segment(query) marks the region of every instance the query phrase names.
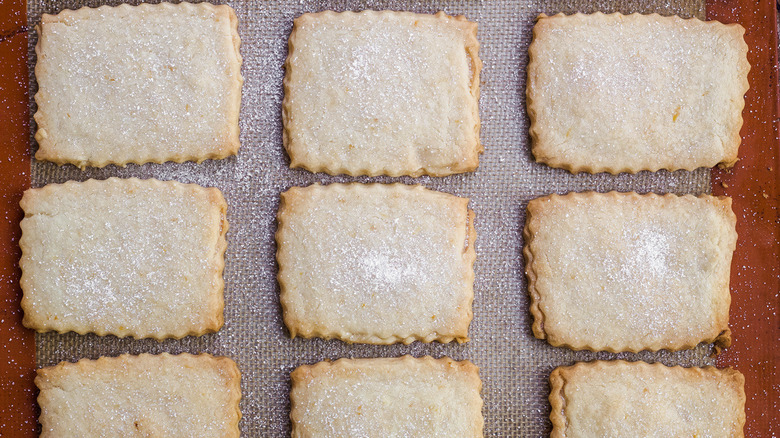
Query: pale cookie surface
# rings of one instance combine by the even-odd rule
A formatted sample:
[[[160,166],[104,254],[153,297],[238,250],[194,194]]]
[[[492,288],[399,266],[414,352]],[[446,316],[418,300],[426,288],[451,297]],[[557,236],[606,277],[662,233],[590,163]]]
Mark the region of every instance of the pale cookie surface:
[[[594,361],[555,369],[550,376],[552,409],[550,417],[553,424],[551,438],[610,438],[633,437],[673,438],[682,437],[712,437],[735,438],[743,437],[745,395],[743,374],[733,369],[667,367],[659,363],[649,364],[642,362],[608,361]]]
[[[449,358],[435,359],[430,357],[418,358],[406,356],[398,358],[361,359],[341,359],[334,362],[321,362],[312,366],[300,366],[291,375],[292,385],[291,402],[292,438],[323,437],[397,438],[406,437],[482,437],[484,420],[481,413],[482,401],[480,396],[481,384],[477,367],[468,361],[457,362]]]
[[[533,41],[529,48],[527,99],[533,153],[537,161],[574,172],[637,172],[641,170],[689,169],[719,165],[732,166],[737,160],[745,92],[748,88],[747,46],[743,38],[744,30],[740,25],[652,15],[591,14],[541,16],[533,29]]]
[[[530,201],[524,234],[525,242],[524,254],[535,336],[549,341],[552,345],[591,350],[630,351],[691,348],[701,342],[714,342],[725,347],[731,342],[728,321],[730,301],[729,283],[731,259],[736,245],[735,216],[731,209],[731,199],[704,195],[700,197],[610,192],[606,194],[590,192],[548,196]]]
[[[314,172],[355,175],[446,175],[476,170],[482,147],[479,140],[480,124],[478,110],[480,62],[476,37],[477,25],[460,16],[416,14],[407,12],[373,11],[337,13],[327,11],[298,17],[291,32],[284,84],[285,94],[283,103],[284,143],[293,167],[301,167]]]
[[[226,438],[239,436],[238,424],[241,417],[239,406],[241,395],[239,370],[231,359],[203,354],[196,356],[188,354],[172,355],[165,353],[159,355],[142,354],[138,356],[124,355],[113,358],[103,357],[97,360],[81,360],[76,363],[62,362],[56,366],[40,369],[34,382],[40,390],[38,400],[41,410],[41,438],[88,437],[204,437]]]
[[[80,167],[115,164],[220,159],[236,153],[239,146],[238,122],[242,81],[236,16],[231,8],[204,3],[192,4],[184,2],[176,5],[169,3],[153,5],[83,8],[76,11],[66,10],[57,15],[44,14],[38,30],[36,77],[38,84],[36,121],[39,127],[35,137],[39,144],[35,158],[61,164],[70,163]]]
[[[337,338],[349,342],[388,344],[396,342],[466,341],[469,323],[472,319],[474,244],[473,212],[467,208],[468,199],[426,189],[418,186],[352,183],[348,184],[314,185],[304,188],[295,187],[283,193],[278,216],[277,255],[284,319],[291,336]]]
[[[104,181],[69,182],[26,191],[21,201],[25,216],[21,223],[22,235],[20,239],[24,320],[25,326],[41,331],[92,333],[107,335],[161,338],[203,334],[218,330],[223,324],[223,272],[227,229],[225,201],[218,189],[167,181],[110,178]]]

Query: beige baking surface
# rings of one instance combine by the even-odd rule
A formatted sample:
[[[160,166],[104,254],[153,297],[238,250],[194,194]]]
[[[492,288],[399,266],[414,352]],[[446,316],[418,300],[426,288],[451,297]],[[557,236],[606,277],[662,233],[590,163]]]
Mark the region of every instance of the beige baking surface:
[[[220,188],[228,201],[229,230],[225,274],[225,326],[218,334],[160,342],[91,336],[44,334],[36,336],[39,366],[121,353],[202,352],[233,357],[242,373],[241,431],[248,437],[289,437],[289,373],[300,364],[311,364],[326,358],[415,355],[469,359],[479,366],[483,385],[485,436],[545,436],[549,431],[548,377],[553,368],[580,360],[620,358],[658,360],[668,365],[708,365],[709,345],[681,353],[598,354],[554,348],[533,337],[523,267],[521,238],[527,201],[546,194],[588,190],[700,194],[709,191],[709,170],[609,175],[576,175],[534,163],[529,151],[528,122],[525,112],[525,67],[533,22],[538,13],[611,11],[674,14],[704,18],[703,0],[575,1],[492,0],[434,1],[305,1],[270,0],[227,2],[237,10],[242,47],[244,84],[240,127],[242,147],[236,157],[198,164],[130,165],[124,169],[111,166],[82,172],[72,166],[58,167],[52,163],[32,162],[32,185],[111,176],[170,179]],[[442,10],[450,14],[462,14],[479,23],[480,57],[484,60],[480,105],[484,150],[477,173],[441,178],[369,178],[333,177],[290,169],[282,145],[281,109],[283,68],[293,18],[302,13],[323,10],[391,9],[430,13]],[[471,198],[470,207],[476,212],[477,250],[474,315],[468,344],[420,344],[384,346],[353,345],[317,339],[290,340],[283,327],[276,280],[274,233],[279,194],[291,186],[339,181],[420,183],[430,188]],[[55,13],[65,8],[103,4],[98,1],[28,1],[30,25],[38,24],[42,13]],[[30,49],[38,38],[31,32]],[[31,67],[36,59],[31,49]],[[32,81],[31,97],[37,85]]]

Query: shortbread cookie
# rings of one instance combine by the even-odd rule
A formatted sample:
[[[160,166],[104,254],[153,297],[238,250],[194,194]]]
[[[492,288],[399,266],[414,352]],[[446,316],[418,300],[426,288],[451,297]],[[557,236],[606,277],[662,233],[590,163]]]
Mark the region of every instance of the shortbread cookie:
[[[524,235],[526,268],[535,336],[557,346],[610,352],[691,348],[701,342],[714,342],[721,346],[728,346],[730,342],[728,323],[730,300],[729,285],[731,258],[736,245],[735,216],[731,209],[731,199],[704,195],[700,197],[610,192],[606,194],[590,192],[548,196],[530,201]]]
[[[241,60],[236,16],[230,7],[203,3],[193,4],[184,2],[177,4],[167,3],[65,10],[57,15],[44,14],[38,27],[37,60],[35,73],[39,88],[35,98],[39,108],[34,117],[39,127],[35,137],[39,145],[35,158],[61,164],[70,163],[80,167],[118,164],[175,161],[198,161],[223,158],[236,153],[239,147],[238,121],[243,78],[240,73]]]
[[[225,201],[218,189],[167,181],[110,178],[104,181],[69,182],[26,191],[21,201],[25,216],[21,223],[22,235],[20,239],[24,320],[24,326],[41,331],[92,333],[103,335],[161,338],[203,334],[218,330],[223,324],[223,269],[227,227]]]
[[[529,48],[527,107],[531,123],[532,151],[537,161],[574,172],[628,172],[687,169],[720,165],[730,167],[737,161],[744,95],[748,88],[747,46],[743,38],[745,30],[741,25],[650,15],[596,14],[541,16],[533,30],[533,40]]]
[[[649,364],[642,362],[608,361],[594,361],[555,369],[550,376],[551,391],[550,400],[552,407],[550,418],[553,424],[551,438],[597,437],[601,438],[636,437],[743,437],[745,395],[743,374],[733,369],[667,367],[659,363]]]
[[[284,83],[285,94],[283,103],[284,143],[293,167],[332,174],[365,175],[428,175],[441,176],[475,170],[482,147],[479,140],[480,124],[478,110],[480,60],[478,56],[477,25],[460,16],[416,14],[407,12],[371,11],[338,13],[325,11],[296,18],[290,38]]]
[[[474,244],[473,212],[467,208],[468,199],[434,191],[418,186],[352,183],[348,184],[314,185],[304,188],[295,187],[282,194],[278,216],[277,255],[284,320],[292,336],[336,338],[349,342],[384,344],[416,341],[465,342],[472,317]]]
[[[321,362],[312,366],[300,366],[291,375],[292,383],[291,402],[292,438],[325,437],[483,437],[482,401],[480,396],[481,384],[477,367],[468,361],[457,362],[449,358],[435,359],[430,357],[418,358],[405,356],[398,358],[363,359],[340,359],[334,362]]]
[[[40,390],[38,400],[41,410],[41,438],[54,437],[217,437],[222,438],[239,436],[238,424],[241,417],[239,406],[241,395],[239,370],[233,361],[224,357],[216,358],[207,354],[195,356],[188,354],[172,355],[164,353],[160,355],[142,354],[138,356],[124,355],[113,358],[103,357],[97,360],[81,360],[76,363],[62,362],[56,366],[40,369],[34,382]]]

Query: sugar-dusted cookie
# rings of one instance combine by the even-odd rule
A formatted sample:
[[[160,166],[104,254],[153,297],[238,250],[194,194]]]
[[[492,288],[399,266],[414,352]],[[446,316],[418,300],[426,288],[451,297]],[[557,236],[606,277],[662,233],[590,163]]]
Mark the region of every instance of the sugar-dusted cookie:
[[[290,38],[284,85],[285,93],[282,111],[284,126],[283,140],[293,167],[301,167],[314,172],[355,175],[428,175],[441,176],[475,170],[482,147],[479,140],[480,124],[478,111],[479,77],[482,64],[478,56],[477,25],[461,16],[453,17],[440,13],[434,15],[387,11],[335,12],[325,11],[296,18]]]
[[[225,201],[218,189],[167,181],[111,178],[103,181],[69,182],[26,191],[20,203],[26,215],[21,224],[21,284],[25,326],[41,331],[92,333],[103,335],[161,338],[203,334],[218,330],[223,324],[223,269],[227,227]]]
[[[278,276],[285,322],[292,336],[336,338],[349,342],[384,344],[416,341],[465,342],[472,317],[474,244],[473,212],[467,208],[468,199],[426,189],[419,186],[351,183],[323,186],[315,184],[305,188],[294,187],[282,194],[278,218],[277,244]]]
[[[659,363],[649,364],[642,362],[610,361],[594,361],[555,369],[550,376],[551,393],[549,398],[552,406],[550,418],[553,424],[551,438],[598,437],[725,437],[736,438],[743,437],[745,393],[743,375],[732,369],[667,367]]]
[[[737,161],[744,95],[748,88],[747,46],[743,38],[744,28],[740,25],[652,15],[594,14],[540,16],[533,30],[533,40],[530,46],[527,85],[527,108],[531,123],[532,151],[537,161],[574,172],[627,172],[686,169],[722,165],[730,167]]]
[[[41,438],[84,437],[217,437],[222,438],[239,436],[238,424],[241,417],[239,406],[241,395],[239,370],[231,359],[203,354],[195,356],[188,354],[172,355],[164,353],[160,355],[142,354],[138,356],[124,355],[113,358],[103,357],[97,360],[81,360],[77,363],[63,362],[55,366],[39,369],[34,383],[41,390],[38,400],[41,410]]]
[[[736,245],[735,216],[731,209],[731,199],[704,195],[700,197],[610,192],[606,194],[587,192],[543,197],[530,201],[524,233],[526,268],[535,336],[549,341],[552,345],[591,350],[630,351],[691,348],[701,342],[714,342],[725,347],[731,342],[728,321],[730,301],[729,285],[731,258]]]
[[[39,127],[36,136],[39,146],[35,158],[63,164],[70,163],[80,167],[135,163],[220,159],[236,153],[239,146],[238,122],[242,81],[236,16],[230,6],[183,2],[178,4],[171,3],[109,6],[64,11],[56,15],[44,14],[38,28],[37,59],[35,73],[39,88],[35,98],[39,108],[34,117]]]
[[[482,401],[480,396],[481,384],[477,367],[468,361],[457,362],[449,358],[435,359],[430,357],[418,358],[405,356],[398,358],[361,359],[340,359],[334,362],[321,362],[311,366],[301,366],[292,372],[291,413],[293,438],[320,437],[460,437],[483,437]]]

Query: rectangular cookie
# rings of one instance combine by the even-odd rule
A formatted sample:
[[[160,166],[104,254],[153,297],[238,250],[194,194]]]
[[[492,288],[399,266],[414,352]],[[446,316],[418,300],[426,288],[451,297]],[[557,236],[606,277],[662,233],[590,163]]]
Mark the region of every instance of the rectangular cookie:
[[[533,40],[529,48],[529,62],[527,76],[527,108],[531,123],[532,152],[538,162],[575,172],[608,173],[687,169],[720,165],[730,168],[737,160],[745,93],[748,89],[749,66],[743,26],[657,15],[579,14],[571,15],[540,16],[533,30]]]
[[[596,437],[720,437],[743,438],[745,396],[743,375],[732,369],[667,367],[659,363],[630,362],[620,361],[597,361],[556,368],[550,376],[551,393],[549,399],[552,406],[550,418],[553,424],[551,438]]]
[[[38,126],[36,159],[76,165],[102,167],[111,164],[178,162],[225,158],[236,153],[239,147],[239,129],[238,125],[242,80],[236,15],[229,6],[182,2],[178,4],[171,3],[110,6],[63,11],[56,15],[44,14],[37,30],[39,37],[36,47],[37,61],[35,68],[38,90],[35,99],[38,109],[34,116]]]
[[[292,372],[291,408],[292,438],[317,437],[458,437],[483,437],[482,401],[480,396],[481,384],[477,367],[468,361],[457,362],[449,358],[435,359],[430,357],[416,358],[404,356],[397,358],[360,359],[340,359],[334,362],[321,362],[311,366],[303,365]]]
[[[114,437],[239,437],[238,423],[241,417],[239,402],[241,398],[240,373],[232,359],[204,354],[195,356],[188,354],[172,355],[164,353],[160,355],[143,354],[136,356],[102,357],[96,360],[83,359],[75,363],[66,362],[38,370],[35,384],[41,390],[38,398],[42,438],[109,436]]]
[[[700,197],[609,192],[605,194],[588,192],[541,197],[530,202],[524,231],[526,268],[535,336],[555,346],[610,352],[691,348],[701,342],[714,342],[720,346],[728,346],[730,342],[728,323],[730,300],[729,284],[731,259],[736,245],[735,216],[731,209],[731,198],[704,195]]]
[[[218,189],[169,181],[109,178],[103,181],[69,182],[26,190],[20,203],[26,215],[21,222],[21,284],[25,326],[42,332],[47,331],[110,334],[122,337],[180,338],[189,335],[200,335],[218,330],[223,324],[223,273],[227,230],[226,203]]]
[[[465,342],[472,317],[474,245],[476,236],[473,226],[474,213],[467,207],[469,199],[430,190],[420,186],[351,183],[323,186],[315,184],[305,188],[294,187],[282,194],[278,217],[277,246],[278,276],[284,320],[292,336],[334,338],[349,342],[384,344],[416,341]]]
[[[293,167],[332,174],[365,175],[430,175],[439,176],[475,171],[481,151],[478,105],[481,62],[478,56],[477,25],[461,16],[452,17],[440,12],[435,15],[388,11],[337,12],[325,11],[299,16],[294,22],[285,69],[282,115],[284,124],[283,141]]]

